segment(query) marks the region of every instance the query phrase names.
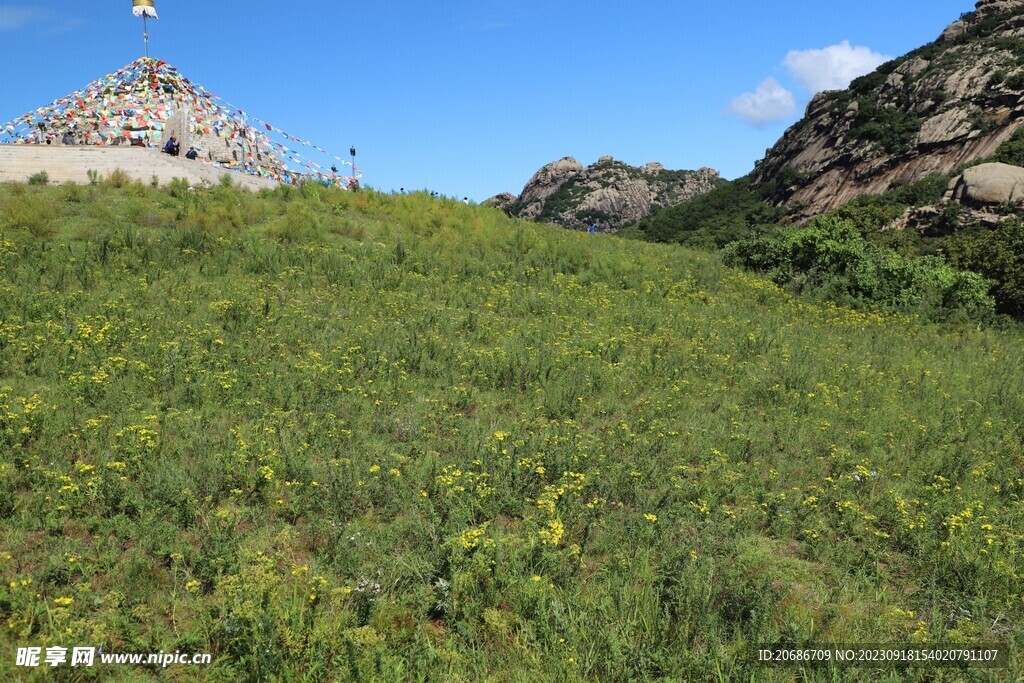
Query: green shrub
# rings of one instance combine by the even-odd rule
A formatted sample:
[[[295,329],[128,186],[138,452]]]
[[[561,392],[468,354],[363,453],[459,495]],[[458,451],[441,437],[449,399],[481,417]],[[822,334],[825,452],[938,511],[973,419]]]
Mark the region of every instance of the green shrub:
[[[564,183],[545,201],[541,212],[537,218],[538,222],[551,222],[557,220],[562,213],[571,209],[578,204],[580,198],[590,190],[588,188],[579,184],[580,177],[572,177]]]
[[[288,242],[295,242],[315,236],[321,230],[322,222],[319,215],[313,212],[307,203],[292,203],[287,206],[284,214],[270,226],[269,233],[277,239]]]
[[[999,311],[1020,318],[1024,318],[1024,222],[1019,217],[1002,222],[997,229],[979,228],[956,232],[945,242],[946,252],[951,262],[961,268],[977,271],[992,281],[992,293]]]
[[[168,192],[173,198],[182,199],[188,195],[190,186],[188,180],[181,178],[173,178],[168,185]]]
[[[809,177],[807,173],[791,166],[786,166],[777,172],[772,180],[760,186],[757,191],[762,201],[772,204],[779,204],[788,200],[792,193],[791,188],[799,188],[807,184]]]
[[[1017,130],[1012,136],[998,147],[994,155],[994,160],[1000,162],[1018,166],[1024,166],[1024,127]]]
[[[906,209],[938,203],[944,195],[949,181],[949,176],[942,174],[932,174],[916,182],[895,186],[882,194],[861,196],[831,211],[827,215],[852,222],[862,235],[875,242],[880,240],[890,241],[892,233],[883,236],[880,232],[903,214]]]
[[[817,218],[804,227],[779,234],[753,237],[730,245],[726,250],[726,263],[766,273],[778,284],[816,293],[845,304],[864,305],[908,313],[917,313],[929,318],[964,317],[974,319],[985,317],[994,309],[985,280],[978,273],[958,271],[938,257],[907,257],[867,242],[851,221],[833,216]]]
[[[147,197],[148,189],[141,181],[136,180],[126,183],[123,187],[126,195],[130,197],[139,198]]]
[[[894,154],[906,151],[912,146],[921,128],[921,119],[917,115],[898,108],[879,108],[872,99],[863,98],[859,100],[860,108],[851,129],[851,135],[860,140],[874,143],[882,150],[890,154]]]
[[[47,171],[40,171],[30,176],[28,180],[28,184],[34,186],[49,185],[49,177]]]
[[[1017,60],[1024,59],[1024,40],[1016,37],[1008,36],[995,38],[991,43],[991,48],[1009,52]]]
[[[885,83],[887,77],[887,73],[883,73],[880,69],[855,79],[850,83],[849,90],[854,93],[860,95],[865,95],[873,93]]]
[[[1024,90],[1024,71],[1017,71],[1006,77],[1003,83],[1007,89],[1018,91]]]
[[[132,181],[131,177],[124,171],[120,169],[116,169],[107,176],[106,183],[109,187],[122,188],[130,184]]]
[[[338,235],[356,240],[364,240],[367,236],[367,232],[364,226],[352,220],[342,218],[338,220],[332,221],[328,224],[328,231],[333,234]]]
[[[69,183],[63,186],[63,200],[68,203],[74,204],[78,204],[82,202],[84,195],[82,188],[77,184],[73,183]]]
[[[0,210],[4,226],[9,228],[25,230],[37,237],[51,237],[54,233],[52,225],[61,215],[60,205],[51,197],[31,194],[15,194],[3,204]]]
[[[833,210],[828,215],[850,222],[857,227],[859,232],[864,235],[869,235],[881,231],[902,215],[905,207],[884,201],[863,201],[855,200]],[[871,197],[872,200],[878,197]]]
[[[748,236],[751,226],[777,221],[785,214],[785,210],[771,205],[765,199],[765,194],[776,192],[774,185],[765,191],[751,188],[752,177],[748,176],[721,185],[704,195],[644,218],[636,225],[649,241],[672,242],[703,248],[719,248],[737,239]]]
[[[882,196],[893,203],[910,207],[916,207],[936,203],[941,200],[945,193],[949,182],[949,176],[935,173],[927,176],[916,182],[895,186]]]
[[[190,203],[185,223],[187,227],[193,227],[215,235],[226,235],[238,233],[246,223],[242,212],[240,202],[234,201],[229,197],[203,197],[194,203]]]

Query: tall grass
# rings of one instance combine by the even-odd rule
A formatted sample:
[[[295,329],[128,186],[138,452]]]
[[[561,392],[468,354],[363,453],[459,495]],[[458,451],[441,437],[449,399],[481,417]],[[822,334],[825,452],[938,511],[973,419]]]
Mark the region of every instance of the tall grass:
[[[47,235],[7,223],[0,234],[0,613],[7,653],[0,667],[10,678],[17,646],[96,645],[107,651],[210,651],[214,665],[170,673],[196,680],[478,681],[879,680],[877,669],[766,669],[752,659],[758,643],[1006,643],[1021,647],[1024,618],[1021,429],[1024,377],[1020,331],[935,325],[799,300],[762,278],[724,268],[716,256],[514,222],[496,211],[415,195],[350,194],[311,187],[249,195],[229,186],[202,191],[97,185],[75,191],[0,185],[0,210],[27,196],[60,206]],[[1024,674],[1017,659],[1003,672],[945,672],[924,668],[883,672],[883,680],[1014,680]],[[66,681],[110,673],[64,668]]]

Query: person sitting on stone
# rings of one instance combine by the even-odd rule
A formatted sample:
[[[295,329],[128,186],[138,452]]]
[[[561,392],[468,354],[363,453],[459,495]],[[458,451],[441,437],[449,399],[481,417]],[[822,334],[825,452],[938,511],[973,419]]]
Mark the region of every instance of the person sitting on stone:
[[[62,137],[62,145],[75,145],[76,142],[74,137],[70,131],[66,131]]]
[[[172,156],[178,156],[180,151],[180,147],[175,137],[172,135],[162,149],[163,153],[166,153]]]
[[[190,147],[188,152],[185,155],[187,159],[192,160],[196,160],[198,156],[198,153],[195,147]]]

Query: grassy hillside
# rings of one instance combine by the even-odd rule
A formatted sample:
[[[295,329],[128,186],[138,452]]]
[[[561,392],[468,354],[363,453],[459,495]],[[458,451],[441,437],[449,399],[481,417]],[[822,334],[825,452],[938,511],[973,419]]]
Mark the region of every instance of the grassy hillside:
[[[516,222],[492,210],[429,198],[289,188],[255,197],[225,187],[197,194],[180,185],[166,191],[119,182],[123,187],[0,187],[0,618],[5,625],[0,675],[46,679],[50,671],[13,668],[17,646],[94,645],[115,652],[211,652],[212,666],[167,668],[170,680],[563,681],[1017,680],[1023,665],[996,672],[909,670],[762,668],[751,659],[756,643],[1004,643],[1024,646],[1023,336],[1016,331],[938,326],[797,300],[765,279],[726,268],[715,255]],[[64,668],[64,680],[157,677],[150,668]]]

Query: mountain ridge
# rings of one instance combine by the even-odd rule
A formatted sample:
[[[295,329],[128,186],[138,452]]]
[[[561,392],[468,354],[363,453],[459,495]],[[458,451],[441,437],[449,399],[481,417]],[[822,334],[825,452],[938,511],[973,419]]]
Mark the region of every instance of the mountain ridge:
[[[517,198],[509,193],[498,194],[486,202],[522,219],[556,224],[573,229],[587,229],[592,225],[603,231],[615,231],[640,220],[661,208],[677,205],[706,193],[725,182],[714,169],[702,168],[695,171],[681,171],[667,170],[662,163],[651,162],[642,167],[631,166],[610,156],[603,156],[595,163],[585,167],[573,157],[568,156],[544,166],[536,172]]]
[[[874,72],[854,80],[846,90],[819,92],[809,103],[804,117],[785,132],[754,169],[753,187],[786,179],[785,203],[801,219],[819,214],[867,194],[880,194],[900,184],[913,183],[931,174],[950,174],[961,166],[990,157],[1021,128],[1024,117],[1024,2],[1020,0],[983,0],[947,27],[938,39],[881,66]]]

